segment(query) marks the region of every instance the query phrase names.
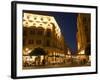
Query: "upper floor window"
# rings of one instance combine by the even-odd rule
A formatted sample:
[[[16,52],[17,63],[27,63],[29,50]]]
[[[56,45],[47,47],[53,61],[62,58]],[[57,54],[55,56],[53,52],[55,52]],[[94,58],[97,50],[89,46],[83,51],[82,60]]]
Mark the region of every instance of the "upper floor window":
[[[39,35],[43,35],[43,31],[42,30],[38,30],[37,34]]]
[[[46,37],[47,35],[47,37],[51,37],[51,29],[47,29]]]
[[[29,44],[33,44],[34,42],[32,39],[28,41]]]
[[[37,29],[37,34],[39,35],[43,35],[44,31],[44,29],[40,27]]]
[[[35,30],[34,29],[30,31],[30,35],[34,35],[35,34]]]

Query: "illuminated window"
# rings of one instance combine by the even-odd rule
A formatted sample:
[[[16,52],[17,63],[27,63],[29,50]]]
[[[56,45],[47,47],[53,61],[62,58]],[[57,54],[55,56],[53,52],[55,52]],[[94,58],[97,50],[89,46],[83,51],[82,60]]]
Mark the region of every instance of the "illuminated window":
[[[85,51],[83,50],[78,53],[80,54],[85,54]]]

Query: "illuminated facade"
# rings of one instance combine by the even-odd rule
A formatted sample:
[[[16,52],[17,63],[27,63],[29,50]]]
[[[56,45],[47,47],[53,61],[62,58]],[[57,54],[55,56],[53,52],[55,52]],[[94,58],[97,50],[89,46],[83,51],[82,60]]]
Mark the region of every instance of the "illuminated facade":
[[[49,16],[37,14],[29,13],[23,13],[23,52],[24,60],[26,56],[28,58],[31,51],[38,47],[44,49],[47,54],[46,57],[47,62],[50,63],[58,63],[56,62],[60,63],[64,62],[65,57],[66,58],[65,54],[66,55],[68,51],[68,48],[66,46],[63,35],[62,36],[61,31],[58,24],[57,23],[54,17],[53,16]],[[33,58],[34,60],[34,55]],[[69,52],[68,54],[70,54]]]
[[[77,40],[78,50],[78,54],[85,54],[90,55],[90,51],[91,39],[91,35],[90,37],[91,33],[91,28],[90,30],[91,22],[91,15],[86,13],[80,13],[79,15],[78,13],[77,22]]]

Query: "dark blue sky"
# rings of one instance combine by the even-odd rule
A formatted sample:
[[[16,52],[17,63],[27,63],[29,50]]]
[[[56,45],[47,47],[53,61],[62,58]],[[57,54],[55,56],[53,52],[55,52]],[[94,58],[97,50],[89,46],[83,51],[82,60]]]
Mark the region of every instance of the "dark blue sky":
[[[72,51],[72,52],[76,52],[77,48],[76,34],[77,30],[77,14],[73,13],[66,13],[62,12],[64,13],[60,12],[54,13],[56,12],[52,13],[50,13],[51,15],[55,17],[56,20],[59,25],[63,35],[65,39],[66,43],[68,46]]]
[[[38,14],[43,14],[47,15],[54,16],[57,22],[60,27],[62,33],[65,39],[67,45],[70,49],[72,52],[76,52],[77,48],[76,34],[77,28],[77,13],[73,13],[61,12],[52,12],[38,11],[26,11],[25,9],[25,12],[30,12]]]

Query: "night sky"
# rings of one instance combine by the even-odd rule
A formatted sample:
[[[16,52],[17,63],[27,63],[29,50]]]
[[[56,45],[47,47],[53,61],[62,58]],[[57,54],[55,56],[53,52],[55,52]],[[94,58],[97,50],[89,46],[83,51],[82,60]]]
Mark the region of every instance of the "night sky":
[[[38,14],[45,15],[54,16],[57,22],[60,27],[62,33],[64,37],[65,41],[67,45],[70,49],[72,52],[73,53],[75,53],[77,50],[77,43],[76,39],[77,25],[77,13],[73,13],[61,12],[51,12],[37,11],[26,11],[25,9],[25,12],[31,12],[35,14],[35,13]]]

